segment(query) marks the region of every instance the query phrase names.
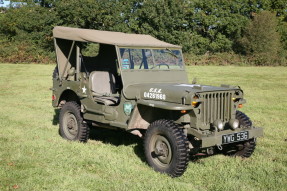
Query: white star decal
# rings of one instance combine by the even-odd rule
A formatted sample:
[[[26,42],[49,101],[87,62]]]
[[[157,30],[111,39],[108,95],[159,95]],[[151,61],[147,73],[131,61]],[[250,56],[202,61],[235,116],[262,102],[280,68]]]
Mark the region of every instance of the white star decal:
[[[85,86],[82,88],[83,94],[86,94],[86,90],[87,90]]]

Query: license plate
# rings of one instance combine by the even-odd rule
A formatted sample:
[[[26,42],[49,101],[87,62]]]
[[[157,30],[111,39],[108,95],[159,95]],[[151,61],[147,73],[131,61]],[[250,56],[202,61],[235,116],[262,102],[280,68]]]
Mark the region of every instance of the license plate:
[[[249,139],[249,132],[247,131],[242,131],[244,132],[240,132],[231,134],[222,135],[222,144],[232,143],[235,142],[244,141]]]

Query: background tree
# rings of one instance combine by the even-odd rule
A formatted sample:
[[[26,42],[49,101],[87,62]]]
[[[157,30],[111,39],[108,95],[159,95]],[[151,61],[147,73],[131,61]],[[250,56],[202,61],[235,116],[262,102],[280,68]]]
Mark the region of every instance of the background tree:
[[[53,50],[53,46],[52,31],[53,27],[59,23],[58,18],[54,11],[42,7],[36,6],[26,6],[19,8],[11,8],[4,13],[0,17],[0,57],[2,61],[7,62],[39,62],[43,61],[45,62],[54,56]]]
[[[270,61],[270,64],[281,62],[286,57],[287,43],[287,0],[239,0],[234,1],[226,0],[184,0],[180,1],[176,0],[62,0],[22,0],[27,3],[19,7],[0,10],[0,62],[18,62],[29,61],[41,62],[47,59],[54,61],[52,34],[52,28],[57,25],[103,30],[149,34],[159,39],[175,44],[183,45],[183,51],[189,55],[211,55],[215,54],[234,55],[234,52],[251,57],[251,54],[255,53],[248,43],[250,40],[247,34],[259,30],[248,25],[252,20],[255,15],[260,15],[261,12],[268,11],[274,12],[274,16],[281,22],[274,21],[273,27],[279,31],[272,36],[274,43],[278,43],[278,32],[281,37],[280,42],[282,44],[275,47],[283,47],[284,51],[280,51],[277,55],[280,59]],[[258,64],[266,64],[267,60],[253,59]],[[251,29],[246,29],[247,24]]]
[[[254,15],[253,19],[246,28],[243,38],[240,41],[243,47],[246,54],[259,65],[268,65],[268,63],[273,63],[278,61],[279,54],[283,50],[280,41],[280,34],[277,32],[278,28],[278,20],[275,15],[275,14],[268,11],[263,11]]]
[[[190,43],[193,32],[188,30],[188,22],[185,17],[187,9],[186,3],[189,3],[185,1],[163,0],[145,0],[147,1],[138,2],[134,1],[133,4],[134,5],[131,10],[129,18],[126,21],[127,26],[135,33],[145,34],[149,34],[162,40],[172,43],[182,45],[184,49],[184,51],[188,51],[190,48],[191,43]]]

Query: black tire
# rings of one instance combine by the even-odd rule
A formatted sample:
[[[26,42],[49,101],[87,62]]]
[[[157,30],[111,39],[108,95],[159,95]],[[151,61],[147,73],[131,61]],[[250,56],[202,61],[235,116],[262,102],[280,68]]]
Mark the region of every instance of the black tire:
[[[189,153],[188,140],[182,129],[177,126],[174,122],[166,120],[158,120],[152,123],[151,123],[145,134],[144,145],[145,155],[148,163],[154,170],[162,173],[166,173],[173,177],[178,177],[182,175],[185,171],[188,165],[189,159]]]
[[[59,78],[58,67],[56,66],[53,72],[53,76],[52,74],[53,79],[58,79]]]
[[[60,121],[60,127],[59,132],[61,136],[65,139],[74,141],[87,142],[87,141],[89,137],[90,128],[89,128],[88,124],[84,123],[80,110],[80,107],[76,102],[73,101],[65,103],[60,112],[60,117],[59,115]]]
[[[240,111],[236,111],[236,119],[240,120],[239,121],[239,123],[240,127],[247,128],[252,127],[252,122],[248,116],[242,112]]]
[[[256,147],[256,143],[254,139],[251,139],[246,141],[238,143],[234,143],[230,145],[227,145],[226,149],[224,149],[224,153],[230,156],[238,156],[243,158],[247,158],[251,156],[253,153]],[[236,119],[238,119],[239,120],[240,128],[247,128],[252,127],[252,122],[248,116],[242,112],[240,111],[236,111]]]

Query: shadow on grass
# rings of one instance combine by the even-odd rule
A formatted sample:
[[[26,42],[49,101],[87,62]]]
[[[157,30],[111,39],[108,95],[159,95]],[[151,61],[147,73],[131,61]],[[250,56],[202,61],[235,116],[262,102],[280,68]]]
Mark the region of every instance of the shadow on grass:
[[[89,139],[93,140],[100,141],[106,144],[110,144],[115,146],[119,146],[123,145],[127,146],[135,144],[134,149],[135,154],[144,162],[146,163],[147,162],[145,157],[143,143],[143,139],[139,138],[139,137],[125,131],[121,130],[114,130],[105,128],[101,128],[93,127],[90,130],[90,134]],[[201,164],[202,163],[204,158],[210,157],[210,155],[192,155],[192,153],[188,159],[192,162]],[[59,116],[60,110],[56,109],[53,111],[55,111],[52,122],[53,125],[58,125],[59,123]]]
[[[100,141],[106,144],[110,144],[116,146],[124,145],[126,146],[130,145],[135,144],[134,151],[137,156],[144,162],[146,162],[144,154],[143,144],[143,140],[140,138],[136,136],[125,131],[119,130],[114,130],[103,128],[92,127],[90,131],[90,134],[89,139],[94,140]],[[52,120],[52,124],[54,125],[58,125],[59,123],[59,115],[60,111],[59,109],[55,109],[54,111],[54,115]]]
[[[123,145],[127,146],[135,144],[134,149],[135,154],[144,162],[146,162],[144,154],[143,141],[143,139],[139,138],[139,137],[125,131],[119,130],[112,130],[110,129],[93,127],[92,129],[91,127],[89,139],[94,140],[100,141],[106,144],[110,144],[115,146],[119,146]]]
[[[204,159],[209,157],[213,155],[190,155],[189,160],[190,162],[198,164],[204,164]]]
[[[139,138],[139,137],[125,131],[119,130],[114,130],[103,128],[99,128],[93,127],[92,129],[91,127],[90,137],[88,137],[92,140],[95,140],[100,141],[106,144],[110,144],[115,146],[119,146],[123,145],[127,146],[135,144],[134,149],[135,154],[142,160],[140,161],[147,163],[144,152],[143,141],[143,139]],[[197,155],[192,155],[194,154],[190,153],[189,161],[192,162],[199,164],[204,164],[204,159],[211,156],[213,155],[208,155],[201,153],[197,153]]]

